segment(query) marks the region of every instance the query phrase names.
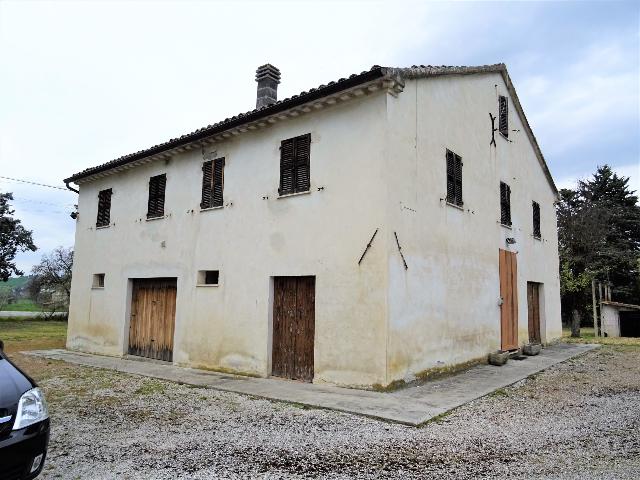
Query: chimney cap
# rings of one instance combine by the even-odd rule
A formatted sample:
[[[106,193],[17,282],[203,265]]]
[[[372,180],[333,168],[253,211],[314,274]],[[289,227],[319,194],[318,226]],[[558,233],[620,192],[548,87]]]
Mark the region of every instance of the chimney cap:
[[[261,80],[268,78],[276,82],[276,83],[280,83],[280,77],[281,79],[280,70],[276,67],[268,63],[259,67],[256,71],[256,81],[258,82]]]

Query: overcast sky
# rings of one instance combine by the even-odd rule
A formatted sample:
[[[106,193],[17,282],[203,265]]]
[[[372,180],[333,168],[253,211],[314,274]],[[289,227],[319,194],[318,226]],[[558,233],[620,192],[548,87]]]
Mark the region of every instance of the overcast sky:
[[[255,107],[255,68],[268,61],[281,69],[280,99],[378,64],[388,66],[409,66],[413,64],[477,65],[505,62],[557,184],[565,187],[593,172],[598,164],[609,163],[620,174],[631,177],[632,188],[640,189],[640,44],[638,2],[597,2],[437,3],[400,1],[384,2],[128,2],[0,2],[0,175],[60,186],[62,179],[78,171],[172,138]],[[60,245],[73,246],[74,222],[68,215],[77,196],[71,192],[22,184],[0,178],[0,191],[14,191],[16,213],[33,233],[39,252],[18,256],[19,266],[28,271],[41,255]]]

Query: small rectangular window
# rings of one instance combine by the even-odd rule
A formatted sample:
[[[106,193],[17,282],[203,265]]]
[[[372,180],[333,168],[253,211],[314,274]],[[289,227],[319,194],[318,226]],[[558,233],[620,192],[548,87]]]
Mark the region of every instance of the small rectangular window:
[[[150,178],[149,185],[148,207],[147,218],[155,218],[162,217],[164,214],[165,192],[166,184],[166,174],[161,174]]]
[[[101,273],[97,274],[93,274],[92,288],[104,288],[105,277],[105,273]]]
[[[204,285],[212,285],[216,286],[219,285],[219,270],[200,270],[198,274],[197,284],[201,286]]]
[[[300,136],[281,141],[280,154],[280,177],[279,196],[287,195],[295,193],[306,192],[310,190],[310,134],[306,134]]]
[[[509,135],[508,116],[508,98],[505,96],[499,96],[499,132],[506,137],[510,136]]]
[[[500,221],[502,225],[508,226],[512,226],[511,216],[510,199],[510,195],[511,191],[509,185],[503,182],[500,182],[500,206],[501,212]]]
[[[203,172],[202,183],[202,193],[200,207],[204,209],[223,206],[224,174],[225,158],[217,158],[217,159],[204,162],[202,168]]]
[[[110,213],[112,190],[111,188],[104,190],[100,191],[98,195],[98,209],[97,216],[96,227],[105,227],[109,226],[110,222]]]
[[[542,238],[541,237],[540,218],[540,206],[537,202],[533,201],[532,204],[533,227],[533,236],[538,239]]]
[[[463,206],[462,185],[462,168],[463,164],[460,156],[447,149],[446,152],[446,161],[447,191],[446,202],[459,206]]]

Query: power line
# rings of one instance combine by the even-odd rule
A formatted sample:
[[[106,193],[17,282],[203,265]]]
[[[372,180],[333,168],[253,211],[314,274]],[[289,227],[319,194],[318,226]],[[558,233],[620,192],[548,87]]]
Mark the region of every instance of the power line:
[[[72,213],[73,209],[68,209],[70,210],[64,211],[59,209],[47,207],[46,206],[30,208],[21,206],[18,213],[27,213],[44,215],[45,214],[63,214],[67,215]]]
[[[73,207],[76,205],[74,204],[66,204],[54,203],[43,201],[30,199],[19,196],[20,197],[14,197],[12,203],[23,203],[23,202],[39,204],[55,206],[56,207],[62,207],[64,208],[69,207]]]
[[[50,188],[57,189],[65,191],[71,191],[67,189],[62,187],[44,184],[26,180],[13,178],[10,177],[0,176],[0,178],[12,181],[24,183],[39,186]]]

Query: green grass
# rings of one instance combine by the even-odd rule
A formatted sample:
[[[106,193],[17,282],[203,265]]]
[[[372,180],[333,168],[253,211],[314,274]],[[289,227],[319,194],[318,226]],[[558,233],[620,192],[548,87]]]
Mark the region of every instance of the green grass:
[[[39,312],[43,309],[31,299],[19,299],[17,302],[9,304],[4,305],[1,310],[4,311],[20,311]]]
[[[563,328],[563,340],[568,343],[594,343],[606,345],[619,345],[636,346],[640,347],[640,338],[628,337],[597,337],[595,336],[593,327],[581,328],[580,332],[581,336],[578,338],[571,338],[571,330],[568,328]]]
[[[23,320],[15,319],[0,320],[0,338],[4,343],[6,352],[35,349],[52,348],[63,348],[66,338],[67,322],[61,321]]]
[[[156,380],[145,380],[142,386],[137,389],[134,393],[138,395],[150,395],[158,393],[161,394],[165,392],[165,385],[163,382]]]

